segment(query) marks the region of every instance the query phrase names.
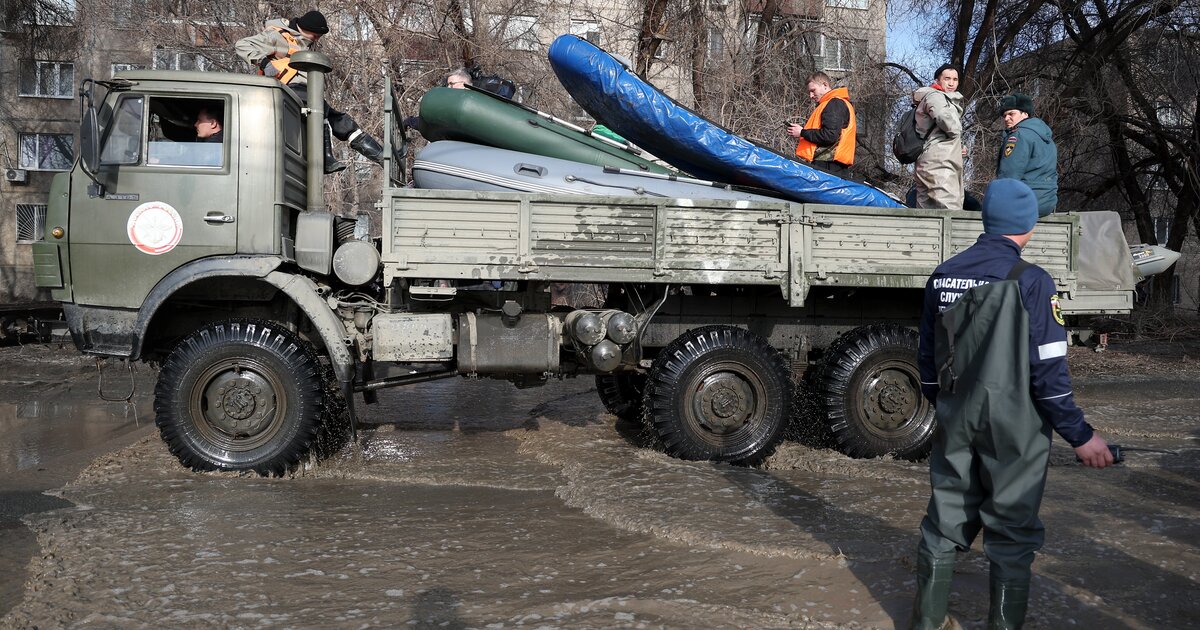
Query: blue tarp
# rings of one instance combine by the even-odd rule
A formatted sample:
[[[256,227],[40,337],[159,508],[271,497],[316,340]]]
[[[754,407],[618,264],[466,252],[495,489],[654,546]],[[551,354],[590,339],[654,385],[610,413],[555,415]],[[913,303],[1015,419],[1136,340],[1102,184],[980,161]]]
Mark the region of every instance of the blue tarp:
[[[696,114],[643,80],[603,50],[573,35],[562,35],[549,48],[549,60],[556,75],[575,101],[601,123],[665,161],[696,177],[717,181],[767,188],[799,202],[858,206],[903,207],[901,203],[876,188],[827,174],[742,138]]]

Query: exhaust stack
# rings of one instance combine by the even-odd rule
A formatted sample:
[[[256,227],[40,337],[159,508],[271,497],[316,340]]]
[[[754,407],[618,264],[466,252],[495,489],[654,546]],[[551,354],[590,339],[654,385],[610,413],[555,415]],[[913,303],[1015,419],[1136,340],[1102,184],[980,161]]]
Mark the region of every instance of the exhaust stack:
[[[308,89],[308,107],[306,113],[306,129],[307,185],[308,189],[307,212],[321,212],[325,210],[325,204],[323,184],[324,172],[324,146],[323,142],[324,112],[324,75],[332,70],[331,63],[328,57],[320,52],[310,51],[301,51],[292,55],[290,65],[296,69],[307,73]]]

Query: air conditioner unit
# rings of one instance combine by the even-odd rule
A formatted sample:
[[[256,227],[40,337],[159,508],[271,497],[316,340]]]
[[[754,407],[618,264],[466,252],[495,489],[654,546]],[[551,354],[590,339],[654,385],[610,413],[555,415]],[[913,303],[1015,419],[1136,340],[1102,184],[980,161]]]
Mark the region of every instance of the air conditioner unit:
[[[28,181],[28,171],[24,169],[7,168],[4,173],[6,181],[13,184],[26,184]]]

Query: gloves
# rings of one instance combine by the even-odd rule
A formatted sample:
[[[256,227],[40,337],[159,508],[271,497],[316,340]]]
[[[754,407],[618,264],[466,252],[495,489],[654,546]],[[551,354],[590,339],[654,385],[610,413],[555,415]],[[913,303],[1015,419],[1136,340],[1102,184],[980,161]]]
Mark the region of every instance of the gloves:
[[[264,57],[259,63],[258,65],[264,76],[274,78],[280,74],[280,70],[272,64],[273,58],[271,57]]]

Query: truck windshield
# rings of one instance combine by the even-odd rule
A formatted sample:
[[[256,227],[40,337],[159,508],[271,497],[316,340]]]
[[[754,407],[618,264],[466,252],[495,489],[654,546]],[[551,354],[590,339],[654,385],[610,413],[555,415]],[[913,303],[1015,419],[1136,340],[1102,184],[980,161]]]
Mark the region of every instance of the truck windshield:
[[[140,160],[143,112],[143,98],[139,95],[122,96],[116,108],[111,123],[108,127],[108,137],[101,155],[101,164],[137,164]]]

